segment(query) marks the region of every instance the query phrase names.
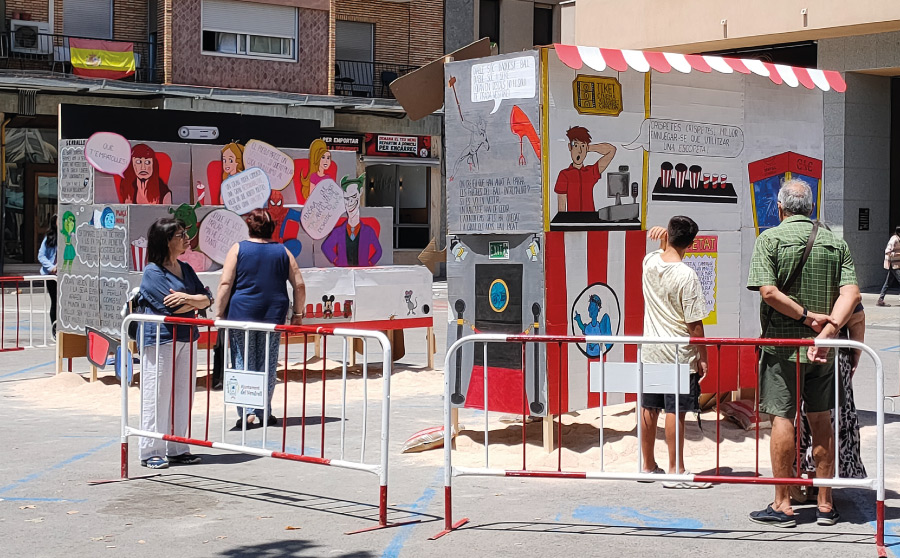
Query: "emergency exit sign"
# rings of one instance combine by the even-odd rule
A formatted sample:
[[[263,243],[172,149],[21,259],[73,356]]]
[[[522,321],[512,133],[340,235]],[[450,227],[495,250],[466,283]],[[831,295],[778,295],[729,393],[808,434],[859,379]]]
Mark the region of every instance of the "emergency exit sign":
[[[496,241],[489,243],[489,259],[498,259],[509,260],[509,241]]]

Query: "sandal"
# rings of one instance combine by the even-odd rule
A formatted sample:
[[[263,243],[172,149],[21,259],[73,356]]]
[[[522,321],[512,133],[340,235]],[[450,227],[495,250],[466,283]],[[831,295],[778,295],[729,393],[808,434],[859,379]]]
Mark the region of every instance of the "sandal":
[[[794,515],[789,515],[783,512],[774,510],[770,503],[765,510],[755,511],[749,514],[750,521],[761,524],[770,525],[781,528],[791,528],[796,526],[796,519]]]
[[[642,470],[641,473],[644,474],[665,474],[665,471],[661,467],[657,466],[651,471]],[[638,480],[637,483],[652,483],[656,481],[650,480]]]
[[[150,469],[164,469],[169,467],[169,462],[165,459],[159,456],[155,456],[145,460],[141,460],[141,466],[146,467]]]

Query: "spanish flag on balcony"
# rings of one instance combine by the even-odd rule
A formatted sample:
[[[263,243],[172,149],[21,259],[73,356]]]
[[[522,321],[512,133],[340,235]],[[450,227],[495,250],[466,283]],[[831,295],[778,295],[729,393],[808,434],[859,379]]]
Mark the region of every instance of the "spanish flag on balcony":
[[[136,68],[133,43],[126,42],[69,38],[70,59],[73,69],[73,73],[80,76],[110,79],[121,79],[133,75]]]

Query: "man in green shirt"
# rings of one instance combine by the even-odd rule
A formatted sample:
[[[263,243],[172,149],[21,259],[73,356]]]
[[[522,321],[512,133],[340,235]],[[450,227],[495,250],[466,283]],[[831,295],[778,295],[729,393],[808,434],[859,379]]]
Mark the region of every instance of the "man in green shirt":
[[[760,234],[754,247],[747,288],[761,292],[760,316],[765,337],[791,339],[834,338],[861,299],[850,250],[844,241],[825,227],[819,227],[812,250],[798,277],[786,292],[780,289],[800,264],[813,227],[809,216],[814,208],[810,186],[799,180],[788,180],[778,193],[779,225]],[[834,405],[834,364],[826,349],[810,348],[804,351],[789,347],[763,347],[760,366],[760,411],[773,415],[770,451],[774,478],[793,477],[795,446],[793,421],[796,414],[797,358],[800,363],[800,387],[812,433],[817,477],[832,477],[834,472],[834,444],[830,413]],[[767,509],[750,513],[751,521],[783,527],[795,527],[796,521],[790,502],[789,485],[780,485],[775,487],[775,500]],[[817,524],[832,525],[840,518],[833,506],[831,488],[820,487],[818,493]]]

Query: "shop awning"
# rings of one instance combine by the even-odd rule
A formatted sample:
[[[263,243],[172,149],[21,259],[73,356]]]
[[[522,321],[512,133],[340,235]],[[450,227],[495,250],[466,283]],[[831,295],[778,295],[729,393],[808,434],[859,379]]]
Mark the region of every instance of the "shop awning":
[[[674,70],[685,74],[694,71],[709,73],[714,71],[728,74],[736,72],[743,74],[754,74],[768,78],[777,85],[785,84],[791,87],[802,85],[808,89],[818,88],[823,91],[845,92],[846,84],[840,73],[836,71],[804,68],[771,63],[755,59],[743,59],[714,56],[613,49],[555,44],[554,49],[559,60],[572,69],[578,70],[585,66],[597,71],[603,71],[608,68],[618,71],[625,71],[630,68],[639,72],[647,72],[653,70],[664,73]]]

